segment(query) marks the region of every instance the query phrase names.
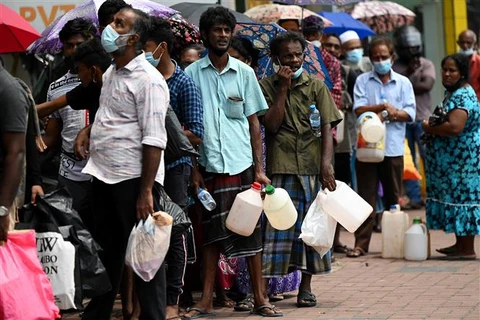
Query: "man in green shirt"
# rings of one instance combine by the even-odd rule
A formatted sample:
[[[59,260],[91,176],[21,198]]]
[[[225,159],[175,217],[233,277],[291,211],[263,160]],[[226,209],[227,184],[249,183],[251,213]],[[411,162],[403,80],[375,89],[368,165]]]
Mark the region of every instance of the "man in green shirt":
[[[302,71],[306,41],[299,33],[288,32],[279,35],[271,41],[270,48],[276,74],[261,81],[260,85],[270,109],[263,118],[266,131],[267,159],[267,173],[275,187],[281,187],[287,190],[298,212],[298,220],[292,228],[282,231],[276,230],[267,222],[264,237],[264,246],[262,266],[263,277],[267,278],[283,276],[295,269],[302,271],[302,278],[297,299],[297,307],[311,307],[316,305],[316,297],[311,291],[311,278],[313,274],[328,272],[331,268],[330,254],[325,255],[323,259],[314,249],[306,245],[298,238],[301,232],[301,226],[310,205],[314,200],[321,187],[334,191],[336,187],[332,163],[333,147],[333,139],[331,131],[342,119],[328,90],[324,83]],[[315,136],[310,123],[310,105],[315,105],[321,115],[321,137]]]

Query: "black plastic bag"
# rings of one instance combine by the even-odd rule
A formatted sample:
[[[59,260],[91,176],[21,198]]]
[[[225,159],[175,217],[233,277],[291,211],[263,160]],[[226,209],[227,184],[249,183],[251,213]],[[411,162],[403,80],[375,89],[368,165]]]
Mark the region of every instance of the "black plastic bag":
[[[181,125],[173,109],[169,106],[167,111],[165,123],[167,134],[167,144],[165,152],[164,157],[165,164],[169,164],[185,156],[197,156],[199,155],[190,142],[182,129]]]
[[[93,297],[101,295],[109,291],[111,288],[109,277],[104,266],[99,257],[100,247],[94,240],[89,232],[85,227],[79,215],[72,207],[72,199],[68,191],[64,188],[53,191],[42,198],[37,196],[37,207],[30,204],[24,206],[24,222],[29,223],[36,222],[51,223],[57,226],[73,226],[74,230],[79,241],[79,253],[83,294],[84,297]]]
[[[443,106],[443,104],[441,104],[437,106],[432,114],[429,118],[428,122],[429,126],[436,126],[440,125],[445,122],[448,121],[448,113]],[[433,142],[434,136],[433,134],[427,133],[426,132],[421,135],[420,139],[423,144],[427,145]]]

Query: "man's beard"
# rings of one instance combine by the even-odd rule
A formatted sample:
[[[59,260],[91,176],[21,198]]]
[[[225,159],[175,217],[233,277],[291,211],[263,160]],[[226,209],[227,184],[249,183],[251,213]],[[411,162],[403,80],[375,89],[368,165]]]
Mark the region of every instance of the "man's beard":
[[[226,53],[227,53],[228,49],[230,46],[230,41],[229,39],[229,44],[226,49],[222,49],[214,48],[213,47],[208,40],[203,42],[205,43],[205,45],[209,52],[211,52],[216,55],[216,56],[221,57]]]

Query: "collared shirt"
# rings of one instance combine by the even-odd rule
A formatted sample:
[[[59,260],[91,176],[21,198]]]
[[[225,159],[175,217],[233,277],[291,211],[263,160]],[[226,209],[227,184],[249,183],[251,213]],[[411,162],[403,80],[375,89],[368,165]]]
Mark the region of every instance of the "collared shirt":
[[[204,132],[203,123],[203,107],[199,91],[192,79],[173,61],[176,66],[174,73],[167,81],[170,93],[170,106],[171,106],[184,129],[190,130],[194,134],[202,140]],[[182,163],[187,163],[191,165],[191,161],[190,157],[183,157],[167,165],[166,168],[168,170]]]
[[[74,142],[79,131],[89,124],[88,110],[74,110],[69,106],[65,107],[56,111],[51,116],[51,118],[58,119],[62,122],[62,129],[61,133],[62,143],[61,147],[62,151],[60,155],[59,175],[71,181],[87,181],[91,179],[91,176],[81,172],[86,165],[87,160],[77,158],[74,154]],[[68,73],[50,84],[47,94],[47,101],[51,101],[65,94],[80,85],[80,79],[77,74]]]
[[[117,69],[114,65],[110,66],[103,76],[103,85],[100,97],[100,106],[91,130],[90,149],[90,158],[83,172],[91,175],[108,184],[114,184],[131,179],[141,177],[143,145],[151,146],[166,149],[167,136],[165,128],[165,117],[169,102],[169,94],[168,87],[162,75],[145,59],[145,55],[142,53],[129,62],[125,67]],[[163,185],[164,175],[163,152],[155,180]]]
[[[436,80],[435,71],[435,67],[433,63],[429,60],[422,57],[420,59],[420,67],[415,70],[412,75],[407,75],[408,69],[408,64],[402,63],[402,61],[398,60],[394,63],[393,68],[395,71],[409,78],[412,83],[413,84],[423,79],[428,77]],[[425,92],[420,94],[415,94],[416,104],[416,121],[428,120],[431,114],[431,108],[432,104],[430,92]]]
[[[309,117],[310,113],[309,106],[315,104],[320,112],[322,126],[329,123],[333,128],[341,121],[342,117],[335,104],[328,89],[323,82],[310,76],[304,72],[294,86],[288,90],[285,109],[285,115],[277,134],[272,134],[266,131],[267,156],[267,171],[268,175],[275,174],[320,175],[321,153],[321,138],[314,137],[311,127]],[[273,103],[278,93],[279,84],[277,74],[260,81],[260,85],[269,105]]]
[[[338,109],[341,109],[342,91],[342,85],[341,68],[339,60],[331,54],[324,48],[322,46],[321,50],[321,54],[333,85],[330,91],[332,97]]]
[[[255,73],[252,68],[229,55],[226,67],[220,72],[215,68],[207,55],[189,66],[185,71],[197,85],[201,94],[204,110],[204,137],[199,149],[200,156],[199,163],[206,168],[206,172],[221,173],[235,175],[244,171],[253,164],[252,148],[251,144],[248,117],[255,114],[263,114],[268,108],[267,104],[258,84]]]
[[[479,55],[475,53],[470,57],[469,82],[470,86],[471,85],[475,92],[480,102],[480,55]]]
[[[405,111],[410,117],[413,123],[416,113],[415,98],[412,85],[409,79],[391,70],[390,79],[385,85],[374,71],[362,74],[357,78],[354,90],[354,110],[358,108],[382,103],[381,95],[385,96],[386,100],[396,108]],[[404,152],[404,145],[406,122],[391,122],[386,125],[385,155],[390,157],[403,156]]]

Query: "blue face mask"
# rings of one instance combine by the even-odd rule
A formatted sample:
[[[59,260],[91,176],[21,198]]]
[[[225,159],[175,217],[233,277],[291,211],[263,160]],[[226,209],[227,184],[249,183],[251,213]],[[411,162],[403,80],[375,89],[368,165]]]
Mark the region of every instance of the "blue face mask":
[[[391,71],[392,64],[391,59],[387,59],[389,60],[386,60],[378,62],[374,62],[374,71],[381,75],[384,75]]]
[[[158,59],[155,59],[154,56],[155,52],[157,51],[160,46],[160,44],[159,44],[156,49],[152,52],[146,52],[145,55],[146,60],[153,66],[156,68],[158,65],[163,55],[163,53],[161,54],[160,55]]]
[[[353,64],[358,64],[361,60],[363,56],[364,52],[362,48],[357,48],[359,49],[356,49],[346,52],[346,60],[349,62]]]
[[[303,67],[301,67],[292,75],[292,79],[296,79],[300,77],[303,72]]]
[[[120,48],[126,46],[126,43],[128,39],[128,35],[129,36],[133,34],[123,34],[121,35],[116,32],[111,26],[112,25],[108,25],[104,30],[101,37],[101,42],[103,47],[107,53],[111,53],[116,51]]]

